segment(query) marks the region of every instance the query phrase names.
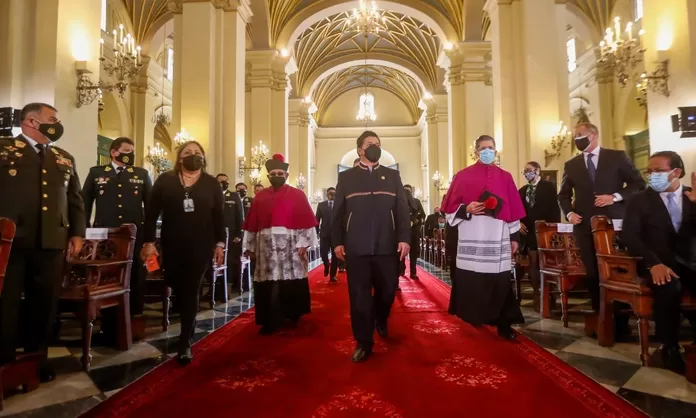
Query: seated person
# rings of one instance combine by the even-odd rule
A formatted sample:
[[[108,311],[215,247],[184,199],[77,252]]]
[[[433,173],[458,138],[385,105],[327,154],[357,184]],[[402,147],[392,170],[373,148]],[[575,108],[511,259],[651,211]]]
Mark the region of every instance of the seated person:
[[[692,254],[694,250],[692,243],[695,227],[694,217],[696,213],[696,193],[692,195],[692,189],[681,185],[680,178],[684,177],[684,163],[677,153],[670,151],[657,152],[650,158],[647,170],[650,188],[633,196],[629,199],[620,237],[631,255],[643,258],[639,265],[639,276],[648,278],[648,284],[653,289],[654,305],[654,316],[657,337],[662,345],[661,354],[664,367],[678,373],[685,373],[685,363],[680,352],[679,339],[679,329],[681,322],[680,302],[684,291],[688,290],[692,295],[696,295],[696,271]],[[687,315],[693,327],[694,322],[691,315]],[[692,188],[696,177],[692,174]]]

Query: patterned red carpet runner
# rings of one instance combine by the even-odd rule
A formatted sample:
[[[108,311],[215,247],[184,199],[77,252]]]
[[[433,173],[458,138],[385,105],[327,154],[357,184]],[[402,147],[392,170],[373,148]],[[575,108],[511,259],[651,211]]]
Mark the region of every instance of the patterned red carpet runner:
[[[536,418],[645,417],[641,412],[527,339],[520,336],[518,343],[503,342],[491,328],[476,329],[447,314],[449,287],[421,270],[419,282],[403,278],[390,322],[390,339],[384,342],[376,335],[375,354],[367,363],[352,364],[350,360],[354,345],[351,335],[347,289],[344,275],[339,275],[340,284],[327,283],[321,267],[310,274],[313,313],[304,317],[297,328],[269,337],[260,336],[251,310],[195,345],[193,363],[185,368],[169,361],[88,412],[85,417],[113,418],[190,417],[221,414],[225,416],[322,418],[327,417],[371,418],[376,417],[458,417],[497,418],[507,416]]]

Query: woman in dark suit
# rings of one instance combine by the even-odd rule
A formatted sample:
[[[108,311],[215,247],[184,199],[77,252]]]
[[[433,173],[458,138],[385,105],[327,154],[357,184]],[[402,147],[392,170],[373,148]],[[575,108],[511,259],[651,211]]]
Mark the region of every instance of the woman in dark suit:
[[[199,294],[203,279],[213,257],[216,264],[222,264],[226,237],[224,225],[223,204],[223,195],[216,179],[205,172],[205,155],[202,146],[194,141],[188,141],[178,148],[174,169],[159,176],[153,187],[151,201],[147,211],[144,229],[146,242],[141,252],[141,256],[145,262],[152,254],[157,255],[155,244],[157,219],[161,216],[161,247],[165,282],[175,291],[180,311],[181,327],[177,360],[184,365],[192,361],[191,345],[199,303]]]
[[[535,228],[535,222],[539,220],[554,223],[560,222],[561,217],[557,197],[557,190],[553,183],[541,178],[541,166],[536,161],[530,161],[525,165],[524,175],[528,183],[519,190],[526,214],[526,217],[521,220],[522,248],[529,256],[529,274],[534,293],[535,307],[537,299],[539,300],[540,278],[537,240]]]

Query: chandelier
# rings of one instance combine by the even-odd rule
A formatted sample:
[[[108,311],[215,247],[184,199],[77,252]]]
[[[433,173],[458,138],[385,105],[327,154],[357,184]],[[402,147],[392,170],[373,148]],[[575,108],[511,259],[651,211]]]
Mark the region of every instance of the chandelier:
[[[573,138],[573,132],[560,120],[558,130],[553,136],[550,145],[550,150],[545,148],[544,152],[545,156],[546,164],[548,166],[551,160],[560,156],[565,148],[570,144]]]
[[[386,30],[386,17],[380,14],[377,8],[375,1],[370,2],[363,0],[359,0],[359,8],[354,8],[352,16],[347,19],[347,26],[355,26],[356,32],[367,34],[377,34],[381,31]]]
[[[154,147],[148,146],[148,153],[145,160],[151,164],[158,175],[170,169],[171,169],[171,163],[167,156],[167,152],[162,148],[158,142]]]
[[[642,46],[642,36],[645,34],[642,28],[638,33],[638,37],[634,36],[633,22],[628,22],[625,31],[621,31],[621,26],[620,17],[616,16],[614,20],[614,28],[607,28],[605,38],[599,45],[600,57],[598,61],[600,72],[599,81],[603,83],[609,83],[615,76],[622,88],[634,77],[637,65],[643,61],[643,54],[645,50]]]
[[[261,169],[267,160],[269,151],[263,142],[259,142],[259,145],[252,148],[251,164],[246,167],[246,158],[243,156],[238,159],[239,168],[238,173],[240,177],[243,177],[245,172],[249,171],[250,178],[254,185],[259,184],[260,174]]]
[[[305,188],[307,184],[307,180],[306,179],[303,175],[304,174],[300,173],[297,178],[296,181],[296,188],[303,191]]]
[[[366,67],[365,74],[366,92],[361,95],[360,105],[358,113],[356,117],[357,121],[366,123],[370,121],[376,121],[377,116],[374,110],[374,97],[371,93],[367,91],[367,65]]]
[[[444,191],[448,190],[449,186],[449,182],[445,182],[443,176],[438,172],[440,171],[436,171],[433,176],[432,179],[434,187],[439,191]]]
[[[161,105],[159,111],[154,114],[152,120],[152,124],[160,124],[169,127],[171,124],[171,120],[170,116],[164,113],[164,84],[165,78],[164,61],[161,66],[162,71],[161,84]],[[164,31],[163,33],[163,45],[164,43]]]
[[[323,199],[323,194],[321,190],[319,189],[317,189],[312,196],[311,201],[312,203],[316,204],[320,203]]]
[[[423,202],[427,201],[427,199],[424,195],[421,189],[416,187],[413,192],[413,197],[418,200],[422,202]]]
[[[180,132],[176,134],[174,138],[173,138],[175,149],[177,149],[185,143],[189,141],[195,140],[186,130],[182,128]]]
[[[117,91],[119,96],[123,98],[128,86],[138,75],[143,65],[141,61],[141,47],[135,44],[135,39],[129,32],[124,36],[122,23],[117,30],[113,30],[113,60],[108,63],[104,54],[104,38],[100,40],[100,60],[106,73],[111,77],[115,79],[115,83],[108,83],[101,80],[94,82],[87,76],[90,72],[86,68],[86,63],[82,62],[76,63],[76,70],[78,75],[77,92],[77,107],[90,104],[99,96],[99,92]]]

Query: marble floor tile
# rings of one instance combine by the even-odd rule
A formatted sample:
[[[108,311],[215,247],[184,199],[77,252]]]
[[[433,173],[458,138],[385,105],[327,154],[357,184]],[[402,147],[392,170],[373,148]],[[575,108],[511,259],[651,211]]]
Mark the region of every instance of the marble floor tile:
[[[181,331],[180,323],[169,324],[168,330],[164,332],[160,332],[149,335],[147,335],[144,341],[149,342],[149,341],[158,340],[175,337],[178,337]]]
[[[583,337],[563,349],[563,351],[608,359],[641,365],[640,356],[640,348],[637,344],[625,343],[617,343],[612,347],[605,347],[599,346],[596,339]],[[651,354],[655,349],[654,347],[650,349]]]
[[[162,339],[146,341],[153,346],[163,354],[176,354],[178,350],[178,343],[179,339],[178,335],[171,337]],[[194,344],[202,339],[209,334],[207,333],[209,332],[200,330],[200,331],[194,333],[193,340]]]
[[[584,325],[573,323],[569,323],[569,327],[566,329],[560,321],[552,319],[542,319],[542,320],[526,327],[525,330],[531,330],[559,334],[567,336],[573,336],[580,337],[584,336]]]
[[[522,334],[540,346],[547,349],[560,350],[568,346],[577,340],[578,337],[545,332],[531,331],[527,329],[523,329]]]
[[[101,392],[108,392],[113,390],[122,388],[134,381],[161,364],[168,359],[165,355],[158,357],[139,360],[129,363],[94,369],[89,372],[89,375],[96,386]]]
[[[114,395],[121,391],[123,389],[115,389],[110,391],[104,392],[104,396],[107,398],[109,398]]]
[[[49,347],[48,350],[48,357],[49,359],[62,357],[66,356],[70,356],[71,354],[70,350],[63,346],[59,346],[57,347]]]
[[[684,377],[664,369],[643,367],[634,374],[623,386],[624,388],[636,391],[696,404],[696,385],[688,382]]]
[[[79,416],[95,406],[106,398],[102,395],[95,395],[65,402],[62,402],[47,406],[37,408],[15,414],[5,415],[8,411],[0,412],[0,417],[15,418],[74,418]]]
[[[148,342],[133,343],[131,350],[123,351],[111,348],[101,348],[92,350],[93,359],[91,364],[93,369],[114,366],[122,364],[131,363],[138,360],[146,359],[155,357],[159,357],[163,354]]]
[[[4,409],[0,415],[1,416],[11,415],[52,405],[73,401],[79,399],[93,397],[101,394],[101,390],[86,373],[82,372],[68,374],[58,374],[54,381],[41,385],[37,390],[24,394],[20,394],[12,395],[5,399]],[[39,415],[48,417],[50,415]]]
[[[600,385],[607,389],[613,393],[618,393],[616,392],[620,389],[619,387],[606,384],[602,384]]]
[[[225,317],[228,315],[226,313],[218,310],[213,309],[211,310],[200,311],[196,317],[197,320],[204,320],[223,317]],[[226,306],[226,304],[222,304],[218,306]]]
[[[235,317],[229,315],[221,316],[209,319],[202,320],[198,320],[196,324],[196,328],[203,331],[211,332],[220,328],[221,328],[226,324],[231,321]]]
[[[626,388],[622,388],[618,390],[617,394],[647,414],[652,418],[691,418],[696,417],[696,405],[689,403],[637,391]]]
[[[613,386],[621,387],[640,369],[639,365],[608,359],[583,355],[582,354],[568,353],[564,351],[560,351],[555,355],[559,358],[601,384],[607,384]]]

